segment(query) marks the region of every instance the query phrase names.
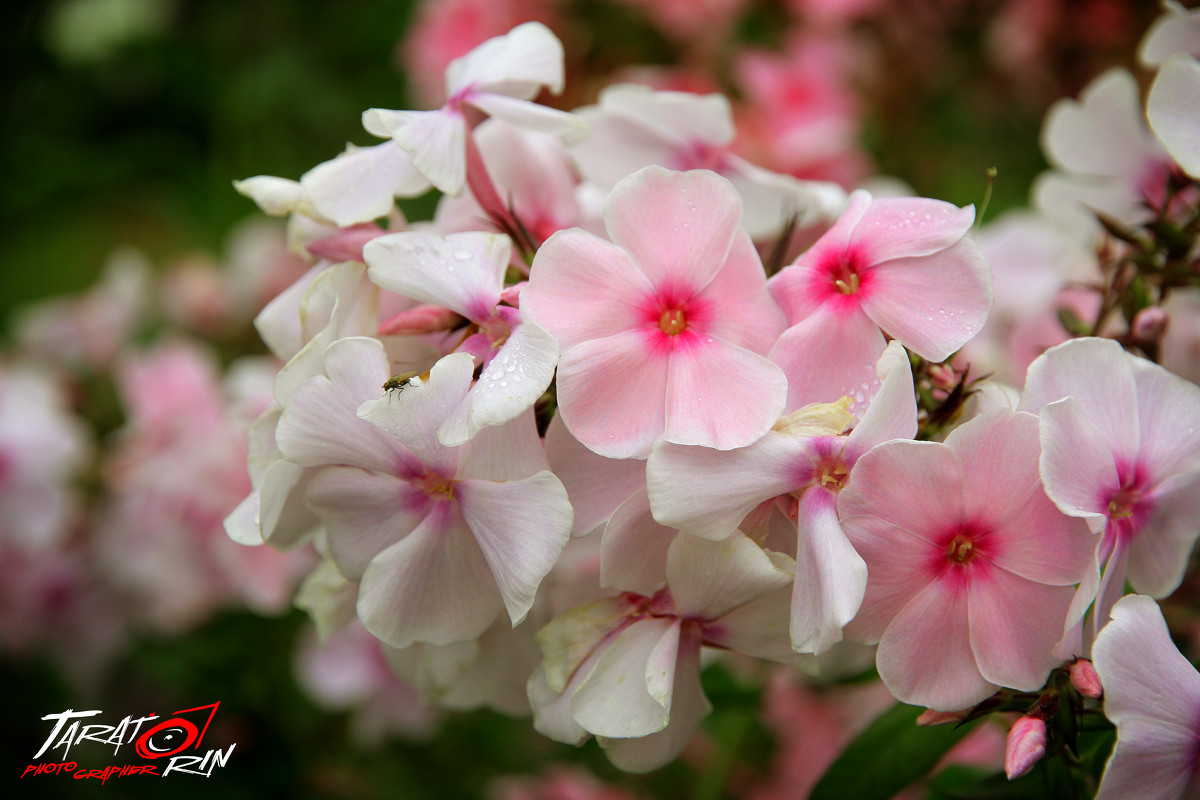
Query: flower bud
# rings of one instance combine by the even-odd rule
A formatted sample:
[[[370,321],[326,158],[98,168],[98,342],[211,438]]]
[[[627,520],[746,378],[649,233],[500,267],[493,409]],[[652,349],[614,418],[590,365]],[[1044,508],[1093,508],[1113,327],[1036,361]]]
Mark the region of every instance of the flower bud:
[[[1084,659],[1077,659],[1069,665],[1069,676],[1072,684],[1080,694],[1086,697],[1098,699],[1102,696],[1103,692],[1099,677],[1094,668],[1091,661]]]
[[[378,335],[405,335],[424,334],[450,330],[461,326],[465,320],[457,312],[431,304],[422,304],[394,316],[380,323],[378,330]]]
[[[916,719],[916,725],[924,727],[959,722],[965,720],[970,710],[951,711],[951,712],[936,711],[932,709],[927,709]]]
[[[1131,325],[1131,333],[1134,340],[1138,342],[1153,342],[1159,340],[1165,334],[1169,321],[1168,313],[1158,306],[1151,306],[1141,310],[1135,315]]]
[[[1047,731],[1044,720],[1031,716],[1023,716],[1015,722],[1008,733],[1004,765],[1006,774],[1009,780],[1013,780],[1029,772],[1033,765],[1045,755]]]

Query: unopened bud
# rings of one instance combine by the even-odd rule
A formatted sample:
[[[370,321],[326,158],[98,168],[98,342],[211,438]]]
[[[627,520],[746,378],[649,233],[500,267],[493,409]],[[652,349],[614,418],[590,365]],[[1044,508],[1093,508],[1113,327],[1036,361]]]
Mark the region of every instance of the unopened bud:
[[[1011,727],[1007,737],[1005,759],[1005,772],[1010,781],[1022,776],[1031,770],[1034,764],[1045,755],[1047,731],[1044,720],[1031,716],[1022,716]]]
[[[927,709],[919,715],[915,723],[919,726],[926,727],[959,722],[965,720],[970,710],[953,711],[949,712],[940,711],[936,711],[932,709]]]
[[[1169,318],[1167,312],[1157,306],[1151,306],[1141,310],[1135,315],[1131,325],[1131,334],[1135,341],[1142,342],[1155,342],[1162,338],[1168,328]]]
[[[329,235],[308,244],[306,248],[310,254],[336,262],[355,261],[364,262],[363,249],[367,242],[382,235],[387,232],[374,223],[364,223],[340,229]]]
[[[931,364],[928,369],[928,373],[931,383],[934,388],[950,391],[956,386],[959,380],[958,374],[954,368],[946,364]]]
[[[1083,659],[1076,659],[1068,668],[1071,683],[1080,694],[1086,697],[1098,699],[1102,696],[1103,691],[1099,677],[1090,660]]]
[[[377,331],[378,335],[411,335],[432,333],[452,330],[462,325],[465,321],[463,317],[454,311],[433,304],[422,304],[394,316],[380,323]]]

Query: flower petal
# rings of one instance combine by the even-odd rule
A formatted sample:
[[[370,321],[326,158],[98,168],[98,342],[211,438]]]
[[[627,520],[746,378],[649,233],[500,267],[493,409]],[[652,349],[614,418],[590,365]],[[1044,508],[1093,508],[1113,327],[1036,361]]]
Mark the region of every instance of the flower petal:
[[[796,568],[792,594],[790,634],[792,646],[796,652],[820,654],[842,639],[842,628],[856,616],[863,601],[868,579],[867,565],[851,544],[838,521],[836,495],[819,487],[811,487],[802,496],[799,507]]]
[[[949,248],[962,240],[974,222],[975,215],[974,206],[959,208],[948,202],[933,199],[913,197],[875,198],[858,221],[847,244],[848,249],[859,254],[865,263],[878,265],[891,260],[929,256]]]
[[[523,620],[531,607],[539,584],[556,562],[570,536],[572,512],[565,490],[557,478],[548,472],[541,472],[523,480],[500,483],[470,479],[455,482],[454,489],[463,517],[477,540],[491,570],[514,626]]]
[[[629,253],[638,267],[657,288],[678,288],[688,294],[707,285],[724,265],[735,235],[740,232],[741,199],[728,181],[708,171],[698,170],[681,173],[651,165],[620,181],[610,193],[605,210],[605,222],[610,239]]]
[[[1200,62],[1186,54],[1180,53],[1173,56],[1164,63],[1151,88],[1147,103],[1147,114],[1150,125],[1170,155],[1190,176],[1200,176],[1200,126],[1193,111],[1200,103]]]
[[[677,532],[656,522],[651,514],[645,487],[641,486],[631,494],[614,512],[602,534],[600,583],[601,587],[633,592],[650,596],[666,583],[666,573],[668,550]]]

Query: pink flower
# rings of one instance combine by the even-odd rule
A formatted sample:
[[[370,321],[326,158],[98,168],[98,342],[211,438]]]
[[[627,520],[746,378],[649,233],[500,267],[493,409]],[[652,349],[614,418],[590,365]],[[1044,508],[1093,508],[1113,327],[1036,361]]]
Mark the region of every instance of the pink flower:
[[[997,411],[974,419],[951,432],[945,443],[894,441],[877,446],[859,459],[851,480],[838,499],[843,529],[868,566],[868,582],[860,613],[847,627],[847,635],[878,642],[877,665],[881,678],[898,699],[938,710],[957,710],[977,704],[1002,686],[1028,691],[1040,689],[1058,658],[1051,652],[1062,635],[1075,584],[1084,573],[1094,543],[1086,528],[1058,511],[1043,492],[1038,473],[1037,419],[1031,415]]]
[[[728,449],[748,444],[767,430],[782,413],[787,379],[763,356],[783,327],[782,316],[767,294],[762,264],[747,234],[740,228],[741,200],[728,182],[706,171],[677,173],[650,166],[621,181],[610,195],[604,218],[611,243],[577,229],[554,234],[537,253],[521,305],[526,318],[544,327],[557,341],[563,355],[558,368],[558,407],[569,430],[590,449],[609,458],[646,457],[659,435],[673,442]]]
[[[590,735],[598,736],[611,761],[626,771],[647,772],[677,757],[711,707],[699,683],[701,645],[714,646],[780,662],[790,662],[793,656],[785,634],[791,558],[764,550],[740,533],[720,543],[680,534],[670,546],[667,561],[667,588],[650,597],[629,593],[571,609],[555,617],[537,635],[545,659],[528,682],[536,729],[557,741],[580,744]]]
[[[848,206],[836,224],[793,264],[770,280],[770,292],[783,309],[791,326],[771,349],[770,358],[783,368],[789,379],[788,409],[849,395],[861,404],[877,384],[874,367],[885,346],[883,331],[928,360],[941,362],[982,329],[993,299],[989,265],[967,233],[974,218],[973,207],[960,209],[944,202],[921,198],[873,198],[865,190],[852,193]]]
[[[1095,666],[1105,688],[1104,714],[1117,726],[1117,741],[1102,778],[1095,800],[1120,800],[1134,797],[1144,800],[1173,800],[1182,796],[1195,796],[1200,787],[1200,778],[1197,774],[1197,754],[1200,750],[1200,676],[1174,646],[1161,612],[1152,598],[1133,594],[1122,599],[1113,608],[1112,619],[1097,637],[1093,650]]]
[[[917,420],[910,364],[900,344],[893,343],[878,364],[882,385],[859,424],[847,435],[840,435],[851,419],[840,404],[810,406],[785,417],[761,438],[747,447],[726,451],[658,443],[647,461],[647,489],[651,507],[658,522],[704,538],[721,540],[739,527],[762,504],[781,506],[794,528],[797,562],[792,600],[791,643],[798,652],[822,653],[842,638],[841,628],[855,616],[867,581],[866,565],[850,545],[838,522],[837,497],[859,458],[873,446],[892,439],[910,437],[916,434]],[[634,548],[647,552],[644,542],[619,541],[608,547],[611,556]],[[631,551],[620,560],[624,563],[636,563]]]
[[[1163,598],[1179,586],[1198,532],[1195,521],[1200,512],[1200,388],[1154,364],[1126,353],[1116,341],[1085,337],[1050,349],[1031,365],[1020,410],[1040,413],[1042,447],[1041,470],[1047,494],[1065,514],[1084,519],[1095,532],[1103,532],[1092,573],[1084,589],[1094,594],[1080,597],[1077,618],[1095,596],[1094,627],[1102,628],[1127,579],[1135,591]],[[1103,564],[1103,579],[1095,572]]]

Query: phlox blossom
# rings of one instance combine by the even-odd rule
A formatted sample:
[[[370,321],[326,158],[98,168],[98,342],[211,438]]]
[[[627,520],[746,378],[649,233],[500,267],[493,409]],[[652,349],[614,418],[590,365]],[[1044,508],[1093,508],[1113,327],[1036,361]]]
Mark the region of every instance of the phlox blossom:
[[[1084,525],[1058,511],[1044,493],[1038,473],[1038,418],[1028,414],[996,411],[975,418],[951,432],[944,443],[897,440],[879,445],[861,457],[837,504],[844,532],[867,564],[868,580],[862,608],[846,630],[848,636],[878,642],[877,668],[885,684],[900,701],[946,711],[971,707],[1002,687],[1038,691],[1058,659],[1052,652],[1063,633],[1076,582],[1081,580],[1095,543]]]
[[[1048,350],[1030,366],[1020,410],[1039,413],[1042,445],[1041,471],[1047,494],[1065,514],[1084,519],[1101,537],[1092,571],[1075,608],[1078,617],[1095,596],[1094,629],[1102,628],[1127,579],[1135,591],[1165,598],[1180,585],[1198,532],[1195,520],[1200,516],[1200,388],[1155,364],[1125,352],[1118,343],[1108,339],[1086,338],[1073,340]],[[1096,572],[1103,565],[1103,578]]]
[[[927,360],[941,362],[981,330],[993,300],[989,265],[967,233],[974,219],[973,207],[959,208],[945,202],[923,198],[874,198],[864,190],[853,192],[839,221],[791,265],[770,280],[770,292],[786,313],[790,326],[770,351],[770,359],[782,367],[789,380],[788,409],[812,402],[830,402],[847,395],[861,405],[876,388],[875,364],[885,348],[885,332]]]
[[[592,450],[609,458],[646,457],[656,439],[727,449],[742,446],[761,436],[782,413],[787,382],[782,371],[764,357],[783,327],[783,317],[767,293],[764,269],[749,237],[740,227],[741,201],[729,182],[708,171],[675,172],[649,166],[618,183],[609,196],[604,219],[611,242],[574,228],[554,234],[537,253],[521,303],[524,316],[547,330],[557,341],[562,354],[558,369],[558,408],[570,433]]]

